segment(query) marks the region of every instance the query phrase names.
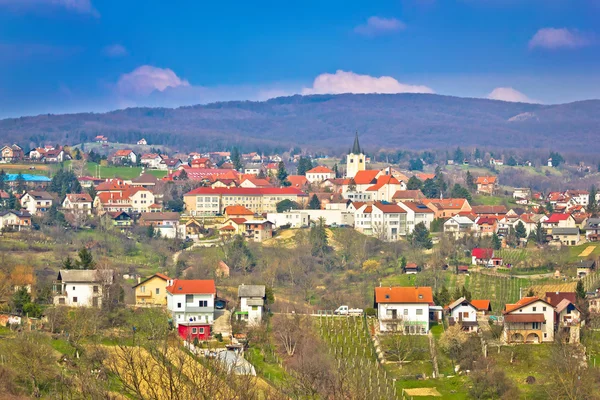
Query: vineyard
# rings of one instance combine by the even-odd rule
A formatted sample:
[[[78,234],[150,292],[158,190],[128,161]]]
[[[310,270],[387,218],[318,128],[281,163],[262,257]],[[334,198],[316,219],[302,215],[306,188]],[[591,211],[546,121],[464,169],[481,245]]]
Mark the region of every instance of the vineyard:
[[[522,262],[526,260],[528,256],[528,250],[524,249],[503,249],[495,251],[495,255],[502,258],[504,264],[511,264],[517,266]]]
[[[532,286],[532,289],[537,296],[544,296],[546,292],[574,292],[577,284],[577,279],[572,281],[566,282],[562,281],[555,283],[536,285]],[[584,285],[585,291],[592,291],[596,289],[600,284],[600,272],[595,272],[588,275],[582,279]]]
[[[500,314],[503,309],[505,304],[509,303],[513,303],[520,299],[521,287],[524,291],[531,287],[530,280],[522,278],[516,278],[508,276],[496,276],[479,273],[471,273],[467,287],[472,294],[472,299],[490,299],[493,314]]]
[[[393,380],[377,360],[376,352],[369,333],[372,328],[372,321],[362,317],[334,317],[320,316],[317,322],[317,329],[327,346],[330,354],[335,360],[339,372],[345,374],[348,379],[344,380],[351,386],[350,392],[357,394],[356,398],[373,399],[394,399],[398,398]]]

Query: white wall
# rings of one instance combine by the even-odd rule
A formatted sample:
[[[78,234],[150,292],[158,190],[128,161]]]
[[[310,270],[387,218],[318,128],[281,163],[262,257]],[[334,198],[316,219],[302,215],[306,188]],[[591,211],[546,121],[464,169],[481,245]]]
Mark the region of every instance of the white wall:
[[[509,314],[515,315],[524,314],[544,314],[546,322],[544,323],[540,323],[540,329],[542,332],[542,338],[539,339],[544,342],[552,342],[554,339],[554,319],[555,313],[553,307],[541,301],[537,301]],[[528,323],[526,329],[530,329],[531,323]],[[505,325],[505,331],[506,329],[506,323]]]
[[[94,296],[98,296],[98,307],[100,307],[102,302],[101,300],[102,296],[102,285],[99,283],[67,283],[63,282],[63,290],[67,299],[64,305],[75,307],[88,307],[92,306],[92,299]],[[58,299],[63,296],[57,296],[53,299],[55,304],[59,304]],[[94,286],[98,287],[98,293],[93,293]],[[77,298],[77,302],[73,302],[75,297]]]
[[[469,305],[463,305],[461,304],[455,308],[451,311],[450,316],[454,318],[454,320],[458,322],[460,320],[460,316],[465,313],[469,313],[466,317],[462,316],[462,321],[474,322],[477,321],[477,311],[473,306]]]
[[[378,303],[378,313],[380,325],[380,330],[383,332],[389,331],[385,320],[388,315],[388,310],[397,310],[397,319],[412,322],[422,322],[426,328],[425,334],[429,329],[429,304],[425,303],[418,304],[408,303],[405,304],[401,303]],[[421,310],[421,314],[417,314],[418,310]]]
[[[191,318],[203,322],[212,324],[214,319],[214,294],[193,294],[192,296],[193,301],[189,303],[186,303],[186,294],[172,294],[167,291],[167,309],[173,314],[173,322],[176,328],[180,322],[187,321]],[[199,301],[207,301],[206,307],[199,307]]]

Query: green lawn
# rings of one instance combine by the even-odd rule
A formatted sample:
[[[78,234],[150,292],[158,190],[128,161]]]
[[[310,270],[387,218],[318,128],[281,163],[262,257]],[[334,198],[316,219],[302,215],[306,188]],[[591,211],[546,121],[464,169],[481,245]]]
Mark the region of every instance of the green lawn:
[[[569,261],[574,263],[579,261],[588,259],[597,258],[600,254],[600,243],[586,243],[576,246],[572,246],[568,247],[569,253]],[[595,248],[591,254],[586,257],[582,257],[578,256],[589,246],[595,246]]]
[[[116,166],[108,166],[106,167],[100,167],[100,177],[104,179],[108,178],[112,178],[131,179],[138,177],[142,172],[142,167]],[[97,176],[97,171],[96,169],[98,164],[89,162],[87,165],[88,174],[92,176]],[[167,175],[167,171],[153,170],[147,170],[147,172],[157,177],[157,178],[161,178]]]

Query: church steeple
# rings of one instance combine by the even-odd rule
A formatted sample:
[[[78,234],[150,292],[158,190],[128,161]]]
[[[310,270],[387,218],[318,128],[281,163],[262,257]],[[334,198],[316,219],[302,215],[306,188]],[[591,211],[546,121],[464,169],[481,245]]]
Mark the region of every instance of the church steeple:
[[[362,154],[359,143],[358,134],[358,133],[356,130],[354,142],[351,154]]]

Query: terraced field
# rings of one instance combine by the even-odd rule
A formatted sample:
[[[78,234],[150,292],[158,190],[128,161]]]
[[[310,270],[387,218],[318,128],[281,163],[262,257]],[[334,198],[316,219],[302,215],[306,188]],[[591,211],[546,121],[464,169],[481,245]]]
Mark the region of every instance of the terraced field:
[[[525,293],[531,285],[530,280],[523,278],[519,278],[499,276],[495,276],[479,273],[471,273],[467,288],[471,291],[473,299],[489,299],[492,306],[492,313],[498,315],[500,314],[506,303],[513,303],[520,299],[521,289]]]

